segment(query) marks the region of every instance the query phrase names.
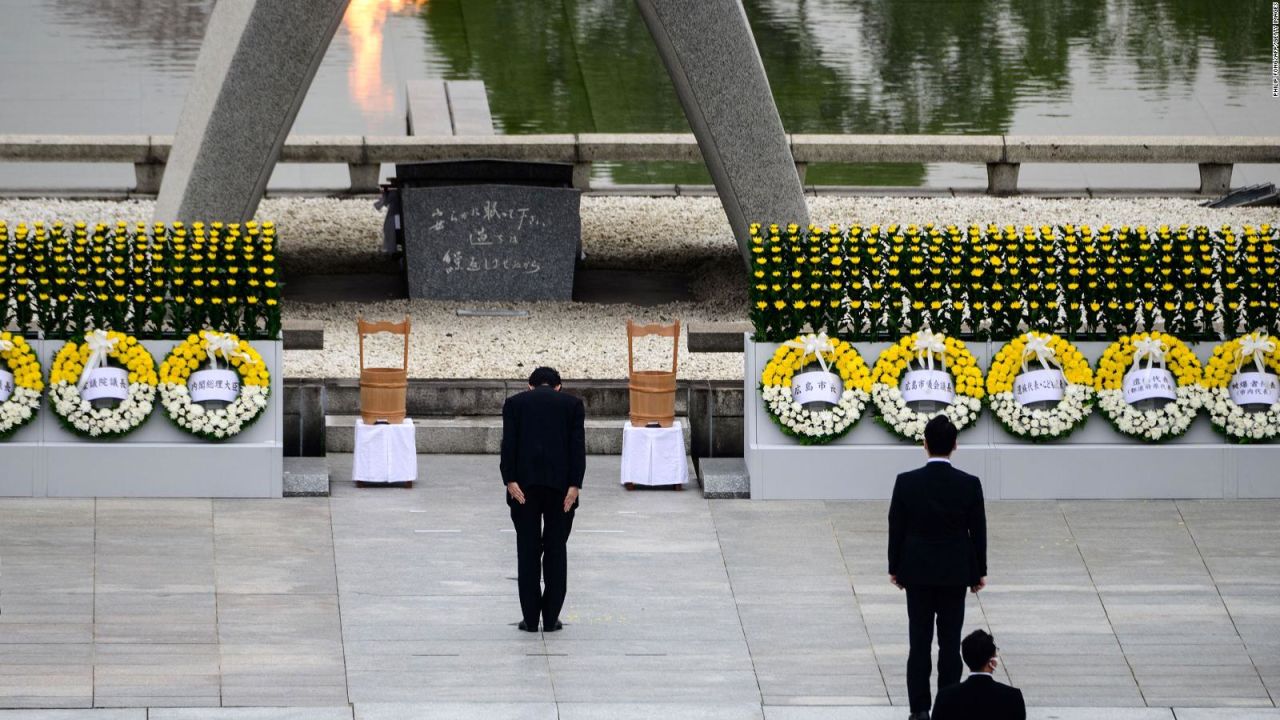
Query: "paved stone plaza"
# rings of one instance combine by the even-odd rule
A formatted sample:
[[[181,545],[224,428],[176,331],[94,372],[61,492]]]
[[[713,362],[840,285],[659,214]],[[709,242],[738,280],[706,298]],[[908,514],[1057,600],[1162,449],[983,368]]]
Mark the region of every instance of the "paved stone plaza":
[[[617,484],[618,458],[593,456],[570,550],[570,591],[561,634],[519,634],[512,537],[493,456],[421,456],[422,481],[413,489],[356,489],[350,482],[351,456],[333,456],[334,497],[277,500],[0,499],[0,706],[8,708],[131,708],[63,713],[0,713],[0,717],[117,720],[185,718],[565,718],[755,718],[800,720],[905,718],[906,612],[884,573],[886,503],[706,501],[695,492],[623,491]],[[1003,502],[990,504],[992,586],[968,604],[967,627],[989,626],[1005,660],[999,672],[1023,689],[1034,718],[1250,719],[1280,717],[1280,502]],[[209,710],[209,706],[283,706],[294,710]]]

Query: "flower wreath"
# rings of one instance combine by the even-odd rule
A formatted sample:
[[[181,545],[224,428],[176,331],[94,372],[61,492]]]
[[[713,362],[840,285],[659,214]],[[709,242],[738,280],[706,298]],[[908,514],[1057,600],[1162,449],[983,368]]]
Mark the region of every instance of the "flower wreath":
[[[1180,436],[1186,432],[1203,402],[1202,372],[1200,361],[1182,341],[1165,333],[1151,332],[1122,337],[1107,347],[1099,361],[1095,379],[1099,407],[1119,432],[1149,442],[1155,442]],[[1139,369],[1139,362],[1145,358],[1153,366],[1166,366],[1177,383],[1176,398],[1161,409],[1139,410],[1126,402],[1123,390],[1124,377],[1130,371]]]
[[[872,372],[872,398],[877,407],[880,422],[892,432],[905,439],[918,442],[923,439],[925,424],[937,414],[945,414],[959,430],[973,423],[980,411],[984,393],[982,375],[975,358],[962,341],[925,330],[905,337],[881,353]],[[934,361],[940,361],[942,369],[949,373],[954,381],[955,394],[952,404],[943,410],[930,413],[918,412],[909,407],[899,387],[902,376],[913,360],[932,369]]]
[[[1233,399],[1230,390],[1231,382],[1251,361],[1256,372],[1280,375],[1280,339],[1260,331],[1221,344],[1216,347],[1204,371],[1205,403],[1214,426],[1230,440],[1245,443],[1271,440],[1280,435],[1280,403],[1273,403],[1269,409],[1257,412],[1248,412]]]
[[[999,422],[1010,434],[1035,441],[1047,441],[1066,437],[1083,424],[1089,416],[1095,397],[1093,374],[1087,361],[1075,345],[1057,335],[1032,331],[1011,340],[996,353],[986,379],[987,402]],[[1016,377],[1033,369],[1060,370],[1066,383],[1062,397],[1054,408],[1034,409],[1019,402],[1013,389]],[[1039,363],[1040,369],[1028,365],[1028,360]]]
[[[127,435],[145,422],[153,408],[157,380],[154,359],[135,337],[114,331],[95,330],[85,334],[81,340],[69,340],[56,354],[50,376],[50,402],[55,413],[67,429],[82,436],[94,438],[113,438]],[[92,370],[109,365],[123,367],[128,373],[128,395],[116,408],[95,408],[80,394]]]
[[[803,335],[780,346],[762,372],[761,394],[770,416],[785,434],[806,445],[830,443],[848,432],[859,419],[869,399],[870,375],[865,362],[851,344],[838,339],[829,339],[824,333]],[[828,410],[809,410],[793,399],[792,380],[797,371],[816,360],[824,371],[834,370],[843,382],[838,402]]]
[[[22,337],[6,332],[0,332],[0,369],[12,377],[0,377],[0,381],[10,386],[10,394],[0,405],[0,439],[8,438],[33,419],[40,405],[41,393],[44,389],[43,376],[37,357],[30,346]]]
[[[207,440],[217,441],[231,438],[256,421],[265,409],[270,391],[270,376],[266,363],[253,347],[233,334],[203,331],[197,335],[193,334],[174,347],[160,366],[160,388],[161,401],[169,418],[183,430]],[[192,401],[188,387],[190,375],[207,361],[213,369],[218,369],[219,358],[237,372],[240,382],[236,399],[225,408],[209,410]]]

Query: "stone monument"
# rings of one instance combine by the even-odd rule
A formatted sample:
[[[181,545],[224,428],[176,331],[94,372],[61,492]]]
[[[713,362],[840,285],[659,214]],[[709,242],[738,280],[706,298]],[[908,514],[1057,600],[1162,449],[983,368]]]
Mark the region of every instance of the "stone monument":
[[[287,135],[349,0],[219,0],[212,12],[154,210],[156,221],[195,220],[243,221],[253,216]],[[741,0],[636,0],[674,85],[745,259],[750,221],[809,223],[801,184]]]
[[[807,227],[808,213],[799,176],[741,0],[635,0],[655,43],[698,143],[744,258],[749,255],[749,225],[753,222],[794,222]]]
[[[406,187],[401,190],[406,270],[410,297],[443,300],[528,301],[569,301],[572,297],[574,272],[580,244],[580,191],[569,188],[476,184],[438,187]]]
[[[341,21],[350,0],[219,0],[213,8],[161,183],[154,216],[155,221],[198,220],[245,221],[253,217],[283,145],[331,39]]]

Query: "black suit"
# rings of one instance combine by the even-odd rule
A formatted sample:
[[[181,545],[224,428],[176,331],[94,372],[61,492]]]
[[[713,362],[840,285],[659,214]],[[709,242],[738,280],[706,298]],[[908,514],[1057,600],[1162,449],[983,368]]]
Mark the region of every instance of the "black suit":
[[[500,468],[504,486],[515,481],[524,492],[526,503],[517,503],[508,492],[507,501],[517,538],[519,593],[523,617],[530,628],[536,628],[540,615],[546,625],[557,620],[565,598],[567,577],[567,544],[577,503],[566,513],[563,508],[569,486],[581,488],[585,472],[584,406],[580,399],[545,385],[508,398],[504,405]],[[545,595],[539,581],[545,573]]]
[[[940,689],[932,713],[932,720],[1025,720],[1027,712],[1021,690],[997,682],[989,675],[971,675],[964,682]]]
[[[986,526],[982,488],[979,479],[952,467],[948,462],[932,461],[919,469],[901,474],[896,480],[889,512],[888,570],[906,590],[909,622],[910,649],[907,670],[907,682],[911,713],[930,709],[931,650],[935,620],[938,628],[939,658],[938,687],[959,683],[961,673],[960,642],[966,589],[986,575]]]

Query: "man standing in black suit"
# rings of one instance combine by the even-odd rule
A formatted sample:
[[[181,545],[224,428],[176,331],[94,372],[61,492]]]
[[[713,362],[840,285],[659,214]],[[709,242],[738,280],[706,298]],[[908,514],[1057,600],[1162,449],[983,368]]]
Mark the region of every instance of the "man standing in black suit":
[[[956,446],[957,430],[945,415],[937,415],[925,427],[925,449],[929,458],[924,467],[897,476],[889,512],[888,570],[891,584],[906,591],[910,646],[907,667],[907,683],[911,720],[928,720],[930,704],[931,648],[935,621],[938,629],[938,688],[958,683],[961,675],[960,637],[963,621],[966,588],[977,594],[986,584],[986,525],[982,487],[978,478],[952,467],[950,457]]]
[[[504,404],[500,467],[517,541],[519,595],[523,618],[518,628],[537,633],[540,618],[545,631],[561,630],[559,615],[566,595],[567,565],[566,543],[570,533],[585,472],[584,404],[580,399],[561,392],[561,378],[555,369],[540,366],[529,376],[529,389],[507,399]],[[545,580],[545,592],[541,587],[540,580]]]
[[[963,658],[971,673],[963,683],[939,689],[931,720],[1026,720],[1026,711],[1024,700],[1020,690],[995,681],[992,674],[999,662],[993,636],[980,629],[965,637],[961,646]]]

